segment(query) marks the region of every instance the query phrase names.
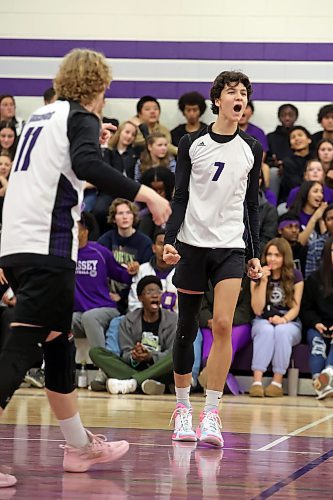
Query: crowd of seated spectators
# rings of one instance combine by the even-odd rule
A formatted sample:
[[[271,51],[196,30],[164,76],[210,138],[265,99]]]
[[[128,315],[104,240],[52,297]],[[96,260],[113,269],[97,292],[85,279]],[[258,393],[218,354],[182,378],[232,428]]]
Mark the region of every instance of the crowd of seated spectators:
[[[264,277],[254,284],[244,277],[233,323],[233,355],[249,343],[253,343],[253,383],[249,392],[252,397],[283,397],[282,380],[289,366],[292,347],[303,341],[309,345],[309,363],[315,392],[319,400],[333,395],[333,103],[319,108],[317,119],[321,130],[313,134],[297,122],[299,109],[291,103],[282,104],[276,112],[280,123],[269,135],[252,122],[255,109],[253,101],[249,101],[239,125],[242,130],[256,138],[263,146],[262,171],[259,182],[260,243]],[[90,346],[90,356],[99,371],[91,386],[93,390],[109,390],[112,394],[142,391],[147,394],[159,394],[172,389],[172,344],[177,324],[177,291],[172,282],[174,269],[163,262],[164,227],[156,226],[147,207],[121,198],[114,199],[87,183],[85,190],[82,218],[79,224],[79,249],[72,331],[76,337],[86,336]],[[151,187],[170,201],[173,194],[178,146],[183,135],[195,132],[207,126],[201,119],[206,109],[205,98],[197,92],[189,92],[179,97],[178,106],[186,121],[170,130],[160,123],[161,107],[157,97],[145,95],[138,102],[135,116],[122,123],[106,144],[101,144],[101,154],[105,161],[124,175]],[[20,135],[24,129],[24,121],[16,115],[15,98],[9,94],[0,96],[0,219],[9,175]],[[205,291],[199,330],[195,344],[195,365],[193,369],[193,388],[205,387],[205,366],[212,341],[212,327],[213,295],[211,290]],[[11,310],[16,301],[7,285],[2,284],[0,348],[9,332]],[[43,386],[42,360],[25,379],[38,387]],[[241,392],[236,380],[230,372],[226,384],[234,395]],[[52,105],[56,97],[51,87],[44,94],[44,105]],[[263,376],[270,366],[273,374],[271,382],[265,389],[262,384]],[[104,122],[119,123],[116,119],[103,118]]]

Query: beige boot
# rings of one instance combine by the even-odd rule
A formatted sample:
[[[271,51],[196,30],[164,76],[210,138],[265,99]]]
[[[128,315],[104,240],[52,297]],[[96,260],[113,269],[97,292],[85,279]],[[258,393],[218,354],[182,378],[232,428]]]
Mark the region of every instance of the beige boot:
[[[264,392],[265,396],[270,397],[282,397],[283,395],[283,389],[273,384],[269,384],[265,389]]]
[[[254,384],[256,385],[252,385],[249,392],[249,396],[252,397],[256,397],[260,398],[264,397],[264,390],[262,385]]]

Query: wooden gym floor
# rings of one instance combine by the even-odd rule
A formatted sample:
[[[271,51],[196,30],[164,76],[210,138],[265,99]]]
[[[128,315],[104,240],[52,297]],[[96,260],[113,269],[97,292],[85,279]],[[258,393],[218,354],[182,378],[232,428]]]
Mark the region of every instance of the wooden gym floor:
[[[127,439],[131,444],[128,454],[114,464],[97,466],[88,473],[80,474],[63,473],[61,465],[62,452],[58,445],[63,443],[62,436],[50,411],[43,391],[36,389],[19,389],[9,406],[0,424],[1,463],[12,467],[19,481],[15,488],[0,489],[0,499],[78,499],[82,500],[131,499],[247,499],[329,499],[333,499],[333,398],[320,402],[309,396],[257,400],[244,396],[225,396],[221,414],[223,423],[225,446],[223,450],[199,447],[194,444],[173,444],[168,423],[174,407],[174,396],[154,396],[134,395],[114,396],[82,390],[78,392],[83,423],[95,432],[104,434],[110,439]],[[204,400],[202,394],[192,397],[195,425]]]

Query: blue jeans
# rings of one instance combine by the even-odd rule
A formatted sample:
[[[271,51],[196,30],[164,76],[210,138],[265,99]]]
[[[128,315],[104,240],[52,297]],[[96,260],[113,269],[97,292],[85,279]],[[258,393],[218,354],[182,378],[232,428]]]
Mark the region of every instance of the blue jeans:
[[[316,329],[312,328],[307,331],[307,342],[311,350],[309,358],[309,364],[312,375],[318,375],[325,367],[329,365],[333,366],[333,339],[328,339],[323,337]]]

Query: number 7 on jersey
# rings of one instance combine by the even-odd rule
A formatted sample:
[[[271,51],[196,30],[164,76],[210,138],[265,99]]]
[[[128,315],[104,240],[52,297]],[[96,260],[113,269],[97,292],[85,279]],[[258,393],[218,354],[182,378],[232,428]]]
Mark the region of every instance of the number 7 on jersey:
[[[215,161],[214,166],[218,168],[217,169],[212,179],[212,181],[217,181],[219,178],[224,168],[225,164],[226,163],[220,162],[216,162]]]

